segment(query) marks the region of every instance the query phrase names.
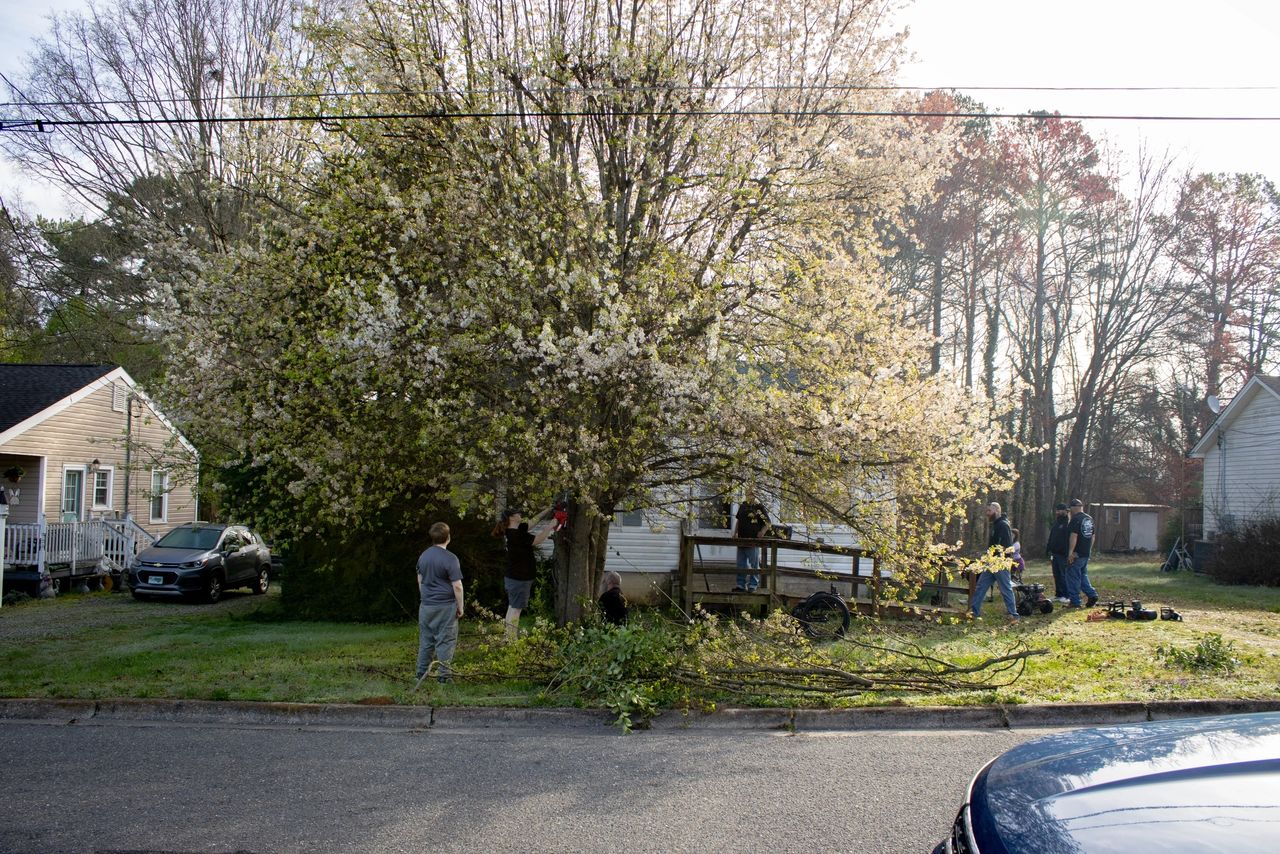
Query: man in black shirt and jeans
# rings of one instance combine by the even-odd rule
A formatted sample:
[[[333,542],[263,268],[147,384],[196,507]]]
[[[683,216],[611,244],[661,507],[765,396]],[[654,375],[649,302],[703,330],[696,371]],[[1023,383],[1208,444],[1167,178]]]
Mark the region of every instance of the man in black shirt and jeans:
[[[1070,502],[1071,521],[1069,526],[1067,592],[1071,607],[1081,607],[1081,593],[1088,597],[1085,606],[1092,607],[1098,602],[1098,595],[1088,579],[1087,568],[1094,531],[1094,521],[1084,510],[1082,501],[1077,498]]]
[[[1048,536],[1046,551],[1046,556],[1050,558],[1053,572],[1055,602],[1066,603],[1070,601],[1067,596],[1066,572],[1068,567],[1070,517],[1067,504],[1059,502],[1055,508],[1055,517]]]
[[[1015,622],[1019,619],[1010,574],[1011,561],[1004,559],[1001,569],[994,571],[982,571],[976,579],[974,594],[970,603],[970,607],[974,617],[980,617],[982,602],[993,582],[998,584],[1010,620]],[[989,552],[1002,558],[1009,558],[1012,552],[1013,538],[1010,524],[999,503],[993,501],[985,508],[991,525],[989,540]]]
[[[736,538],[753,539],[767,536],[770,529],[770,520],[767,510],[763,505],[756,502],[752,491],[748,490],[745,497],[736,514],[735,524],[732,536]],[[756,546],[738,546],[736,566],[740,570],[755,570],[750,575],[741,572],[737,575],[735,591],[755,592],[759,585],[760,548]]]

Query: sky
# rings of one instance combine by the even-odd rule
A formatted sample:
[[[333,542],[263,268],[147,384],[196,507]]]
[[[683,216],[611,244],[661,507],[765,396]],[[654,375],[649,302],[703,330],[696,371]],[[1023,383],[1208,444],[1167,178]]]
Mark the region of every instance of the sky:
[[[909,48],[916,58],[901,69],[900,83],[948,88],[972,86],[1280,86],[1276,49],[1280,42],[1280,3],[1275,0],[1214,0],[1208,3],[1185,0],[916,0],[898,14],[898,24],[910,30]],[[1088,121],[1086,127],[1132,160],[1140,147],[1173,154],[1184,167],[1202,171],[1259,172],[1280,181],[1280,122],[1170,122]],[[1065,113],[1241,115],[1280,115],[1280,90],[1231,92],[969,92],[990,108],[1011,111],[1046,109]],[[0,73],[20,74],[24,59],[52,13],[87,8],[87,0],[0,0]],[[27,212],[60,217],[75,210],[56,188],[29,181],[0,159],[0,194],[7,200],[18,198]]]

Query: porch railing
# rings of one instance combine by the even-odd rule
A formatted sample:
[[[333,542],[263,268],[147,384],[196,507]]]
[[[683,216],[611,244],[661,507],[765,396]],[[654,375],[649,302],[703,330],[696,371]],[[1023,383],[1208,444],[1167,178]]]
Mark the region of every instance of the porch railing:
[[[111,563],[110,569],[122,569],[127,567],[139,552],[153,544],[156,538],[131,519],[105,520],[101,523],[104,529],[104,557]]]
[[[5,567],[21,566],[40,565],[40,549],[42,538],[39,524],[8,524],[5,530],[4,549]]]
[[[35,566],[42,571],[49,565],[66,564],[76,567],[89,563],[100,563],[107,571],[126,567],[139,552],[153,543],[156,539],[130,519],[122,520],[94,520],[74,522],[12,524],[7,526],[3,545],[6,566]]]

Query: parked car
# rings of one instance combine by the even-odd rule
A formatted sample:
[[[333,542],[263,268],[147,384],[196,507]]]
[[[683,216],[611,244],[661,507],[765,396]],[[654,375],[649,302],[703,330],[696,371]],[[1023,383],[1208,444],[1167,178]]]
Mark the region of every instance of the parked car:
[[[1027,742],[990,761],[974,778],[948,838],[934,848],[934,854],[1093,854],[1097,852],[1191,851],[1268,852],[1280,850],[1280,712],[1150,722],[1067,732]]]
[[[255,534],[243,526],[199,523],[177,526],[136,556],[129,569],[128,583],[135,598],[164,597],[196,597],[216,603],[227,588],[248,587],[254,594],[265,594],[269,588],[272,562],[270,551]]]

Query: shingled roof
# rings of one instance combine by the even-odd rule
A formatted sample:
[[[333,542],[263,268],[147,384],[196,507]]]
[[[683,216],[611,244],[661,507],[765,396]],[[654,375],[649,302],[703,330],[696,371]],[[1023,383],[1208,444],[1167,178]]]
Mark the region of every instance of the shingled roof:
[[[114,365],[0,364],[0,433],[39,413],[114,370]]]

